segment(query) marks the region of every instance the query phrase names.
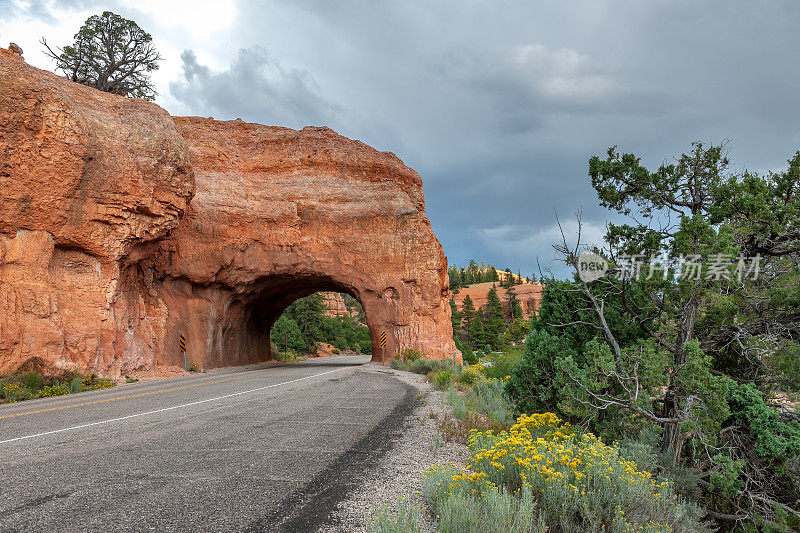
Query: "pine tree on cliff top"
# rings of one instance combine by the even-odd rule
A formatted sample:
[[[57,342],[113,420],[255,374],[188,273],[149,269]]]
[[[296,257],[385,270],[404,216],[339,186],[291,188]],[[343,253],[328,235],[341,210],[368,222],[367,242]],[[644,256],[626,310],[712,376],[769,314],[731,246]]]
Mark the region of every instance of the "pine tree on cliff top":
[[[102,91],[127,96],[154,100],[157,93],[148,73],[159,68],[158,62],[162,59],[152,42],[152,36],[143,30],[134,22],[109,11],[105,11],[100,15],[95,15],[89,18],[74,36],[74,43],[53,51],[44,38],[40,41],[44,46],[47,55],[56,61],[56,69],[62,71],[70,81],[90,86]]]

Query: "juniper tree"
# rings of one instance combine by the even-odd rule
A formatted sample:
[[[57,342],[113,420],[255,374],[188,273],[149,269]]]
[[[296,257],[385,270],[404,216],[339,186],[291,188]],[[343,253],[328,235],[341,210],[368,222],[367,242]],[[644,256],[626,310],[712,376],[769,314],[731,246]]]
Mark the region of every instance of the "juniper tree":
[[[152,36],[140,28],[137,23],[106,10],[100,15],[91,16],[74,36],[74,44],[53,50],[42,37],[41,41],[47,55],[56,61],[56,69],[62,71],[70,81],[90,86],[105,92],[153,100],[157,94],[150,78],[149,73],[159,68],[158,62],[162,59],[152,42]]]
[[[577,272],[572,282],[547,281],[541,309],[527,343],[529,350],[509,383],[509,391],[523,410],[546,404],[574,419],[600,424],[605,418],[615,431],[648,423],[661,429],[661,449],[671,465],[699,469],[711,515],[726,521],[762,520],[761,526],[790,517],[799,526],[800,477],[789,465],[800,462],[800,416],[768,406],[764,395],[798,380],[796,367],[786,363],[800,355],[800,151],[789,161],[787,171],[765,174],[731,172],[723,146],[693,144],[690,152],[649,171],[636,156],[609,149],[605,158],[594,157],[589,160],[589,174],[601,204],[629,218],[629,223],[608,225],[605,250],[594,249],[609,261],[611,274],[590,283],[577,275],[579,254],[587,248],[580,242],[568,247],[566,237],[555,248]],[[633,257],[662,267],[635,272],[628,269]],[[748,272],[736,273],[745,260],[750,264]],[[720,268],[713,267],[724,256],[731,261]],[[752,261],[760,261],[760,271],[752,272]],[[685,275],[687,263],[696,271]]]

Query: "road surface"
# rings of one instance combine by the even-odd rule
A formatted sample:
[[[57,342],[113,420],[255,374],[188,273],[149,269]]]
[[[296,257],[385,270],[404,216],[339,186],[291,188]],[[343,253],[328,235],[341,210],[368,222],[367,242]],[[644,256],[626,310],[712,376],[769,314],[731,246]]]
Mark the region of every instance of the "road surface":
[[[312,360],[270,369],[230,369],[166,380],[138,383],[74,395],[0,405],[0,531],[312,531],[325,523],[333,507],[386,452],[412,408],[416,396],[411,388],[390,376],[380,365],[366,364],[368,356],[341,356]]]

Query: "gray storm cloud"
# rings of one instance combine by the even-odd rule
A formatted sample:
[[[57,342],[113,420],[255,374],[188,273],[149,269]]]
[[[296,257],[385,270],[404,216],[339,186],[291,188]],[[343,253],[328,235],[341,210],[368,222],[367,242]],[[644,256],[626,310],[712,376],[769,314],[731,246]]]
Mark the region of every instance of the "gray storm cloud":
[[[191,50],[186,50],[181,54],[182,68],[182,79],[169,84],[169,90],[172,97],[191,109],[223,119],[240,117],[247,120],[298,128],[311,124],[323,124],[339,115],[342,109],[322,96],[312,74],[300,69],[285,67],[273,58],[260,46],[239,49],[229,68],[218,72],[198,63],[195,53]]]
[[[587,175],[587,160],[613,146],[639,155],[652,168],[688,149],[691,141],[720,142],[727,139],[735,169],[778,170],[800,145],[800,105],[796,96],[800,73],[794,66],[800,43],[800,3],[793,0],[756,3],[739,0],[648,2],[621,0],[554,2],[514,0],[486,1],[343,0],[337,3],[318,0],[237,2],[234,26],[207,42],[189,42],[154,10],[147,16],[114,0],[121,14],[146,24],[156,41],[174,52],[162,69],[161,104],[174,113],[233,118],[286,126],[327,125],[342,134],[394,152],[423,176],[429,217],[451,261],[464,263],[471,258],[531,272],[554,256],[550,244],[557,211],[565,224],[579,209],[590,234],[597,239],[611,214],[599,206]],[[51,7],[90,6],[90,0],[13,2],[0,1],[1,36],[32,18],[50,23]]]

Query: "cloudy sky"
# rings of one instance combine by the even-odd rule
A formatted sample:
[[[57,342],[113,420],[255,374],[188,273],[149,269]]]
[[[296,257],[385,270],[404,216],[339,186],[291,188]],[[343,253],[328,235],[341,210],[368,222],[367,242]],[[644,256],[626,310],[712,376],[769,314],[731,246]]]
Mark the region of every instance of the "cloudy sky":
[[[268,1],[220,0],[0,1],[0,46],[13,40],[23,48],[27,62],[52,70],[37,41],[44,35],[51,44],[66,45],[87,17],[107,9],[134,20],[152,35],[165,60],[154,78],[160,94],[156,102],[175,115],[192,114],[286,126],[326,125],[344,135],[393,152],[418,171],[424,180],[428,214],[451,262],[462,264],[471,258],[528,273],[551,264],[556,212],[569,230],[574,212],[582,211],[586,235],[598,241],[610,214],[598,206],[587,176],[587,159],[615,144],[653,166],[686,150],[692,140],[728,141],[735,169],[779,170],[800,146],[800,30],[800,2],[793,0],[736,1],[658,0],[581,1],[441,0],[276,0]]]

